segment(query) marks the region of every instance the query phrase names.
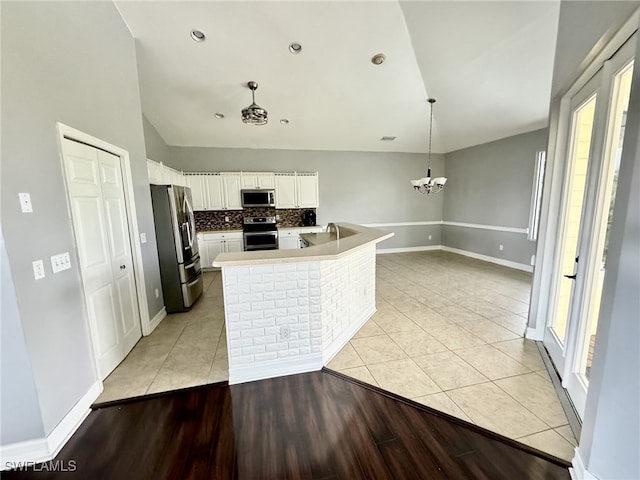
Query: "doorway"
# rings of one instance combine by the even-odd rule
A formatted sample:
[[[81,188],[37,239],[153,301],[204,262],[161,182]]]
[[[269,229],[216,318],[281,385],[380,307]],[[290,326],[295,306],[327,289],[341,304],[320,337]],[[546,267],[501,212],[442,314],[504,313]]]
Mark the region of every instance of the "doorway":
[[[632,80],[635,39],[634,34],[578,92],[566,100],[569,113],[565,120],[568,125],[567,146],[564,156],[564,184],[557,228],[552,286],[544,338],[544,343],[579,416],[583,416],[585,406],[597,329],[602,289],[606,272],[606,252],[624,136],[624,130]]]
[[[126,356],[142,336],[140,306],[138,283],[132,246],[132,234],[124,178],[122,157],[102,148],[62,135],[60,144],[69,206],[71,215],[91,340],[99,378],[103,380]]]

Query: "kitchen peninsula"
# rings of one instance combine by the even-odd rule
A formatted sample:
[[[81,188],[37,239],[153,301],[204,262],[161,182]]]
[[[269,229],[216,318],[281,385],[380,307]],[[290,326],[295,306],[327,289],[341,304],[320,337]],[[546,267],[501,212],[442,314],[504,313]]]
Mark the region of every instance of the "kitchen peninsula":
[[[375,266],[376,244],[391,237],[394,233],[342,222],[330,233],[311,233],[300,235],[310,246],[304,249],[222,253],[215,258],[213,266],[222,268],[222,276],[229,364],[229,383],[233,384],[285,375],[319,370],[337,353],[375,312]]]

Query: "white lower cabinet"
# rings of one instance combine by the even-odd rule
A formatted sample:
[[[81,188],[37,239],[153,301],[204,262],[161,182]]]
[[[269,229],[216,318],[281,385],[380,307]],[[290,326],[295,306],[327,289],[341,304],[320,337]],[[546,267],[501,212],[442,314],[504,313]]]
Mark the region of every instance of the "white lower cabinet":
[[[213,268],[212,264],[218,254],[223,253],[239,252],[243,251],[243,243],[242,232],[225,232],[223,233],[198,233],[198,241],[201,258],[201,264],[203,269],[209,269]]]
[[[322,232],[324,229],[320,226],[314,227],[288,228],[279,228],[279,249],[283,250],[286,249],[295,249],[302,248],[303,246],[300,234],[305,233],[313,233]]]
[[[295,249],[300,248],[299,239],[299,230],[289,230],[279,229],[279,250],[291,249]]]

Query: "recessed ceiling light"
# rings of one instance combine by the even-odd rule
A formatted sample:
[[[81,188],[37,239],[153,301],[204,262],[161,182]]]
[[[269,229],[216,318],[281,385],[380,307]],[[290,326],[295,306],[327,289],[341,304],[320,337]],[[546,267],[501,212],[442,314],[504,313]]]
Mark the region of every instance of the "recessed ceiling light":
[[[396,136],[384,136],[379,140],[384,141],[392,141],[396,139]]]
[[[206,36],[203,32],[199,30],[194,29],[192,30],[191,30],[190,34],[193,40],[197,42],[201,42],[205,41],[206,37]]]
[[[386,56],[382,53],[378,53],[371,58],[371,62],[375,65],[380,65],[385,62],[386,58]]]
[[[294,54],[297,54],[301,52],[302,48],[301,44],[300,44],[296,42],[292,42],[289,46],[289,51]]]
[[[215,118],[220,119],[224,119],[225,117],[225,115],[221,113],[215,113]]]
[[[290,123],[290,121],[288,119],[284,118],[282,119],[280,119],[280,123],[284,125],[286,125]]]

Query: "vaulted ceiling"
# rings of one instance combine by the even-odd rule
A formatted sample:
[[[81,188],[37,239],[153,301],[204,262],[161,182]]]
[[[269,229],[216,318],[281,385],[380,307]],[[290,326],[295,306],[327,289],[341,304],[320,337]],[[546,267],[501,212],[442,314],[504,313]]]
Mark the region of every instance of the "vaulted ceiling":
[[[363,151],[426,152],[429,118],[428,97],[435,97],[433,152],[446,152],[545,127],[547,120],[559,8],[558,1],[303,1],[115,2],[136,40],[143,112],[169,145]],[[260,127],[242,124],[240,111],[252,102],[247,81],[257,81],[256,102],[269,112],[269,124]],[[190,36],[192,28],[204,32],[207,40],[197,43]],[[382,65],[373,65],[370,59],[379,52],[387,57]],[[303,46],[297,55],[288,50],[293,41]],[[380,141],[382,136],[396,136],[395,141]]]

